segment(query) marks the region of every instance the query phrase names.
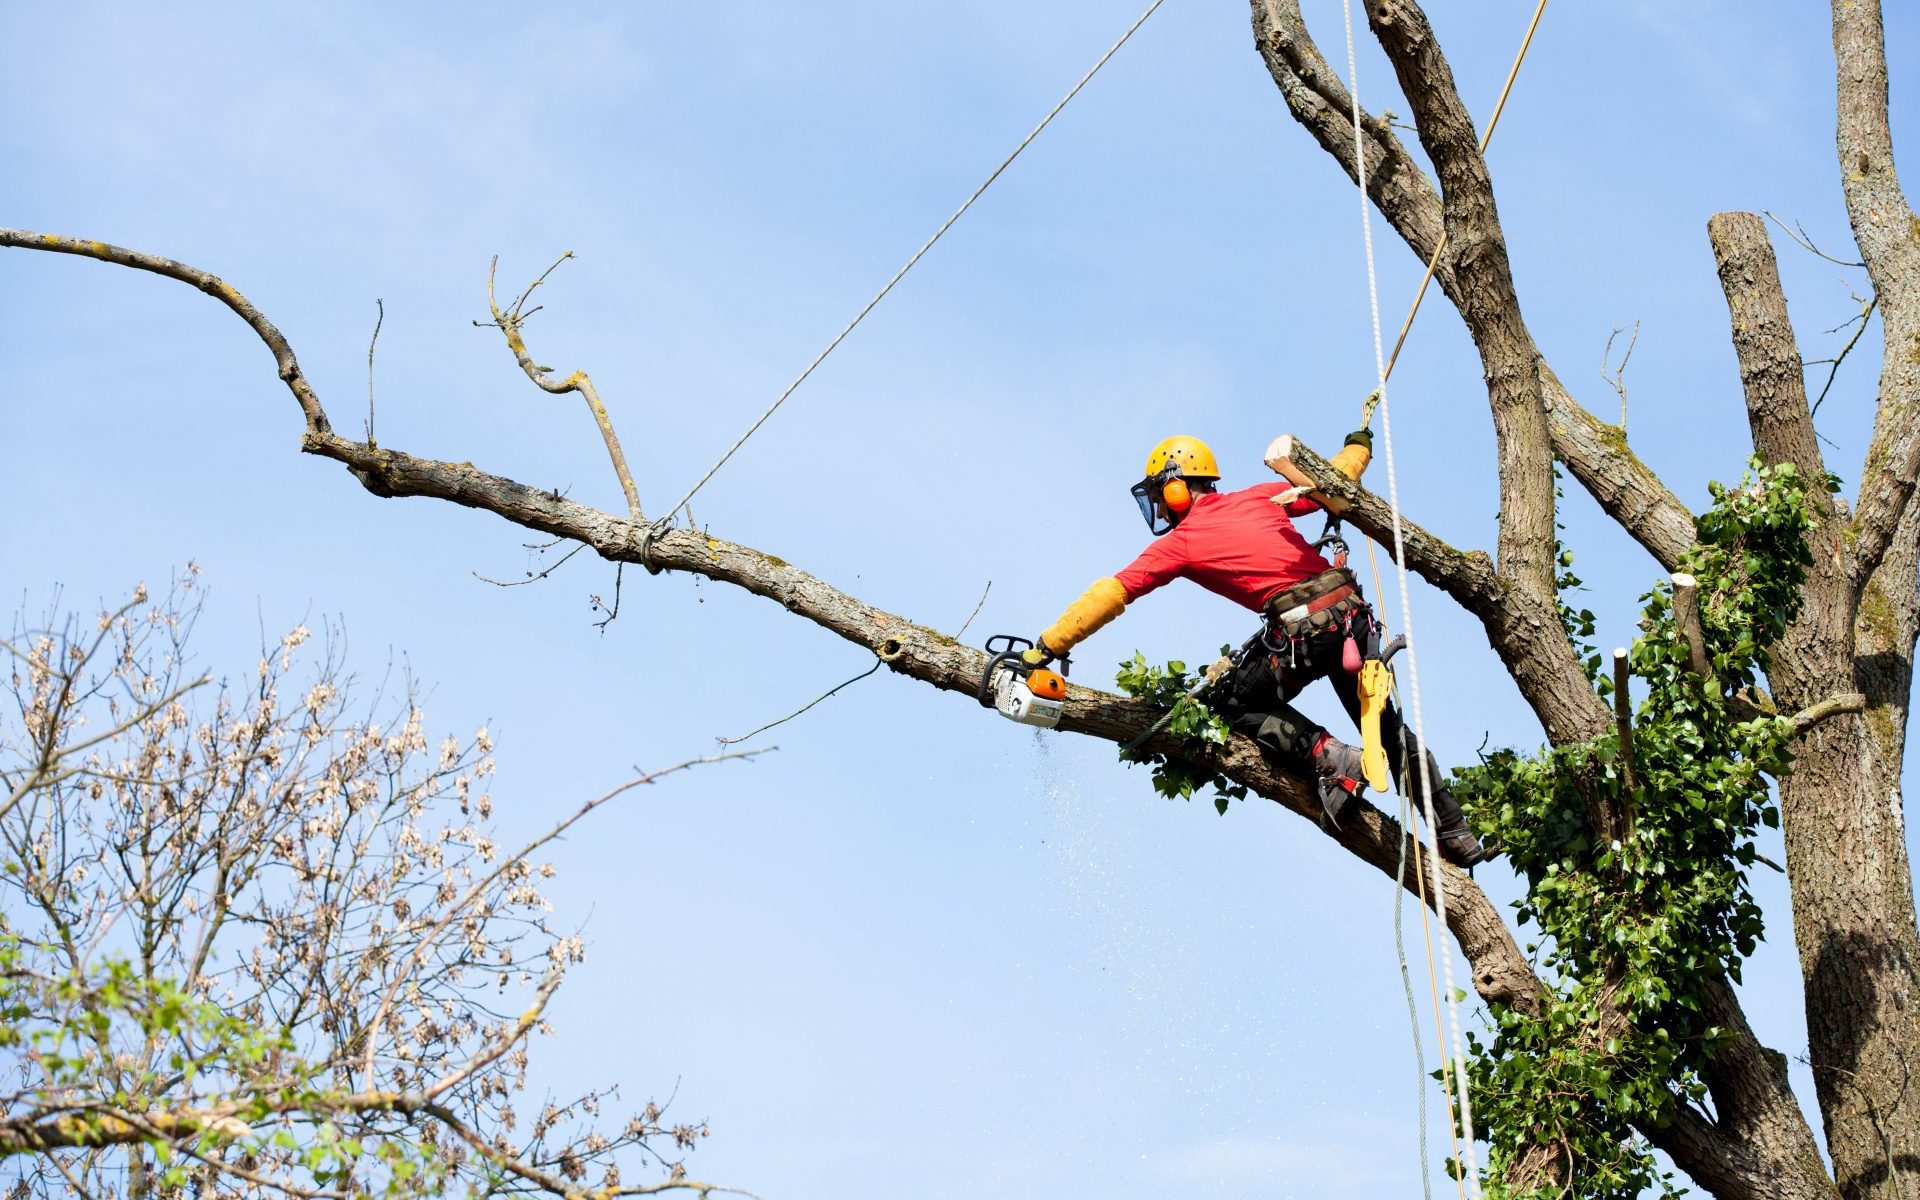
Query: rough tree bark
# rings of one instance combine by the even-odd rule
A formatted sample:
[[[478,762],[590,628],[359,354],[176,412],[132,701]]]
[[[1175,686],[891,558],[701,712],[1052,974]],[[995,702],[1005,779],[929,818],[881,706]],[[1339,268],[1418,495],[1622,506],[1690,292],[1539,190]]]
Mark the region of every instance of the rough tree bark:
[[[1920,956],[1898,785],[1916,634],[1920,632],[1920,519],[1911,500],[1920,471],[1920,231],[1893,172],[1878,3],[1834,0],[1840,158],[1849,211],[1888,331],[1876,428],[1856,517],[1835,505],[1816,526],[1805,610],[1777,652],[1772,684],[1783,711],[1804,710],[1801,770],[1782,783],[1789,865],[1810,1017],[1810,1038],[1832,1176],[1789,1088],[1780,1058],[1756,1040],[1729,984],[1715,991],[1716,1019],[1734,1035],[1708,1076],[1714,1115],[1681,1106],[1670,1123],[1642,1132],[1720,1200],[1906,1197],[1920,1172],[1920,1097],[1906,1094],[1920,1023],[1913,969]],[[1496,557],[1450,547],[1417,526],[1408,527],[1407,564],[1479,618],[1551,741],[1589,740],[1611,726],[1558,622],[1553,585],[1553,461],[1563,461],[1585,490],[1666,569],[1676,568],[1694,539],[1691,513],[1628,449],[1623,430],[1602,422],[1574,401],[1540,353],[1522,314],[1485,160],[1433,28],[1413,0],[1371,0],[1368,23],[1392,63],[1438,185],[1385,122],[1364,113],[1365,162],[1355,162],[1350,97],[1313,42],[1296,0],[1251,0],[1256,44],[1292,115],[1370,196],[1410,249],[1424,259],[1448,233],[1435,278],[1464,321],[1482,360],[1497,443],[1502,504]],[[970,696],[985,662],[981,653],[852,597],[776,557],[683,528],[649,532],[633,496],[623,517],[459,463],[443,462],[337,436],[281,333],[229,285],[198,269],[113,245],[0,229],[0,244],[79,255],[172,277],[209,293],[246,321],[268,346],[305,419],[304,452],[341,462],[370,493],[448,500],[590,546],[606,560],[690,572],[743,588],[872,651],[897,673]],[[1730,308],[1755,447],[1765,458],[1824,472],[1771,250],[1756,218],[1731,213],[1709,229]],[[1492,904],[1465,874],[1446,866],[1451,922],[1483,1000],[1532,1010],[1545,992]],[[1139,735],[1158,714],[1138,703],[1076,685],[1061,728],[1121,743]],[[1320,810],[1304,781],[1277,772],[1239,739],[1222,756],[1227,775],[1311,820]],[[1336,835],[1349,852],[1391,875],[1407,835],[1387,815],[1367,806]],[[1349,503],[1352,523],[1390,546],[1386,505],[1303,449],[1296,462]],[[1514,1186],[1561,1182],[1565,1166],[1542,1154],[1522,1162]],[[1855,689],[1866,696],[1866,712],[1829,698]]]

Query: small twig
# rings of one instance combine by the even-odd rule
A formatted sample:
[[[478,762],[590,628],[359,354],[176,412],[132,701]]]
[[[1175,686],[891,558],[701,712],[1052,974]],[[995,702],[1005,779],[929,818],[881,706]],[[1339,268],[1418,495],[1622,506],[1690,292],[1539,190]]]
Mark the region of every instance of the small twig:
[[[716,742],[721,745],[730,745],[749,740],[770,729],[798,717],[845,688],[875,673],[885,661],[877,658],[875,663],[865,671],[845,681],[793,712],[739,737],[716,737]]]
[[[556,562],[537,573],[529,573],[527,578],[517,581],[500,581],[482,575],[476,571],[471,572],[476,579],[500,587],[510,587],[523,586],[545,579],[556,571],[575,555],[587,548],[586,542],[576,546]]]
[[[960,640],[971,623],[981,610],[991,588],[991,580],[989,580],[979,600],[966,620],[954,635],[956,641]]]
[[[1858,322],[1853,334],[1837,356],[1830,359],[1812,360],[1804,365],[1831,364],[1829,375],[1810,409],[1810,415],[1815,415],[1830,391],[1842,363],[1857,344],[1867,328],[1877,304],[1877,293],[1864,302],[1864,306],[1858,315],[1826,332],[1832,333]]]
[[[1800,222],[1796,220],[1794,229],[1789,229],[1783,221],[1770,211],[1763,210],[1765,216],[1776,224],[1793,240],[1810,252],[1826,260],[1843,266],[1864,268],[1866,264],[1862,261],[1841,259],[1825,253],[1816,247]]]
[[[605,606],[597,594],[591,597],[592,607],[597,611],[607,612],[606,618],[593,624],[603,632],[610,623],[617,618],[619,610],[624,563],[617,563],[616,568],[616,576],[613,603],[610,609]]]
[[[375,349],[384,320],[384,304],[382,299],[376,298],[376,304],[378,313],[374,330],[370,339],[368,355],[368,388],[369,410],[366,426],[366,441],[369,446],[375,445],[374,424],[374,367]]]
[[[1624,381],[1624,375],[1637,341],[1641,323],[1637,318],[1633,326],[1629,344],[1622,356],[1617,368],[1610,368],[1612,348],[1618,336],[1626,327],[1613,327],[1603,353],[1601,375],[1613,388],[1620,397],[1621,405],[1620,429],[1624,432],[1627,424],[1627,391]]]
[[[464,1082],[481,1070],[495,1062],[523,1038],[539,1021],[553,994],[564,980],[564,972],[558,965],[550,968],[537,990],[533,1001],[515,1022],[458,1068],[429,1084],[424,1091],[425,1098],[432,1100]]]
[[[576,1196],[586,1194],[575,1184],[566,1179],[527,1165],[504,1151],[463,1122],[457,1114],[439,1103],[429,1102],[420,1109],[441,1123],[445,1128],[502,1171],[533,1185],[533,1189],[555,1196]],[[703,1198],[715,1193],[743,1196],[751,1200],[760,1200],[752,1192],[686,1178],[683,1171],[678,1169],[665,1181],[644,1185],[632,1185],[601,1188],[591,1194],[607,1198],[661,1194],[670,1191],[691,1191]]]
[[[629,790],[652,784],[662,778],[694,767],[732,760],[749,760],[775,748],[764,748],[695,758],[657,771],[644,772],[589,802],[505,859],[491,873],[472,884],[421,937],[387,987],[365,1028],[364,1074],[373,1079],[377,1039],[401,989],[425,961],[430,952],[454,921],[517,863],[523,862],[542,846],[558,838],[591,813]]]
[[[630,520],[638,527],[644,521],[636,487],[608,413],[588,375],[578,369],[563,379],[553,379],[550,368],[536,363],[530,355],[520,331],[524,321],[537,309],[526,311],[524,306],[533,293],[563,263],[574,256],[570,250],[562,255],[525,289],[505,312],[501,310],[496,299],[495,284],[498,256],[494,256],[489,267],[487,290],[493,326],[501,330],[518,364],[538,387],[552,394],[577,393],[585,400],[601,433],[627,503]],[[483,327],[490,323],[475,321],[474,325]]]

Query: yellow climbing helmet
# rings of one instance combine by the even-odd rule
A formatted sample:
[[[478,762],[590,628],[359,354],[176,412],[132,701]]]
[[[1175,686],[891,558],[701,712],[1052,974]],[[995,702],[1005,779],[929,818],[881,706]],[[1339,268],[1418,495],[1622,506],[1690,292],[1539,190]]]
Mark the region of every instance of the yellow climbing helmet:
[[[1179,435],[1162,440],[1149,454],[1144,478],[1130,489],[1152,534],[1159,536],[1171,530],[1192,506],[1192,496],[1187,481],[1213,481],[1219,478],[1217,462],[1211,449],[1197,438]]]
[[[1219,472],[1216,459],[1210,448],[1196,437],[1178,435],[1162,440],[1151,450],[1146,461],[1145,476],[1150,478],[1162,472],[1171,464],[1178,465],[1180,476],[1190,479],[1201,478],[1218,480]]]

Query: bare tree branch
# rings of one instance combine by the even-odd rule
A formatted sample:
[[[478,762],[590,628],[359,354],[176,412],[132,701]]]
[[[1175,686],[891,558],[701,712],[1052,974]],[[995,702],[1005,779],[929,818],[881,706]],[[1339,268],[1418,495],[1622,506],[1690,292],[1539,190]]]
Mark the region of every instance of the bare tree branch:
[[[1439,177],[1447,235],[1456,245],[1457,305],[1479,350],[1496,432],[1496,457],[1501,493],[1498,568],[1503,579],[1535,595],[1553,593],[1555,546],[1552,436],[1547,419],[1538,352],[1522,318],[1489,176],[1473,120],[1459,96],[1451,70],[1421,8],[1410,0],[1375,0],[1367,6],[1369,24],[1393,66],[1413,112],[1420,140]]]
[[[212,274],[163,257],[133,251],[98,241],[87,241],[0,226],[0,246],[34,249],[78,256],[149,272],[186,283],[214,297],[241,318],[267,346],[274,355],[280,378],[292,392],[303,413],[309,431],[328,435],[332,431],[318,398],[302,372],[293,351],[280,331],[234,288]]]
[[[1830,697],[1794,714],[1790,719],[1798,732],[1803,733],[1821,722],[1836,716],[1863,712],[1866,708],[1866,696],[1861,693],[1844,693]]]
[[[365,440],[370,444],[375,444],[375,405],[374,376],[375,352],[378,338],[384,323],[384,305],[383,300],[376,298],[377,314],[376,324],[370,337],[368,352],[368,416],[365,429]]]
[[[1864,334],[1878,305],[1877,295],[1861,300],[1857,295],[1853,298],[1862,305],[1856,316],[1825,332],[1832,334],[1851,325],[1855,329],[1849,339],[1834,357],[1826,359],[1807,360],[1803,365],[1830,364],[1830,371],[1818,395],[1811,405],[1811,412],[1816,415],[1836,380],[1838,371]]]
[[[573,557],[588,547],[584,545],[576,545],[553,564],[537,572],[528,572],[524,579],[512,581],[502,581],[483,575],[476,571],[471,572],[477,580],[499,587],[518,587],[538,582],[549,577]]]
[[[1888,106],[1888,77],[1880,0],[1834,0],[1832,26],[1837,72],[1836,139],[1842,188],[1852,231],[1881,308],[1884,338],[1877,418],[1864,465],[1846,572],[1857,587],[1864,584],[1880,561],[1920,478],[1920,225],[1897,177]]]
[[[1601,421],[1577,402],[1530,344],[1554,449],[1581,485],[1664,566],[1673,570],[1694,538],[1692,514],[1627,447],[1623,431]],[[1293,116],[1351,177],[1355,177],[1349,94],[1324,59],[1307,30],[1297,0],[1251,0],[1255,42]],[[1443,233],[1440,196],[1388,124],[1363,118],[1363,126],[1382,159],[1368,170],[1368,194],[1422,264],[1429,260]],[[1456,271],[1456,264],[1479,253],[1481,230],[1455,231],[1448,252],[1440,257],[1434,277],[1472,328],[1481,313],[1525,333],[1516,308],[1504,311]],[[1469,124],[1468,149],[1474,159],[1480,158]]]
[[[1807,400],[1799,347],[1787,309],[1775,258],[1762,218],[1752,213],[1721,213],[1708,220],[1708,232],[1731,319],[1732,339],[1739,363],[1753,445],[1766,463],[1792,462],[1813,487],[1827,474]]]
[[[651,784],[662,778],[694,767],[723,761],[751,759],[769,750],[759,749],[726,753],[689,760],[654,772],[643,773],[588,802],[515,853],[504,857],[493,871],[474,882],[457,900],[447,906],[437,922],[422,933],[405,968],[396,972],[367,1023],[365,1075],[373,1077],[372,1058],[380,1030],[403,986],[426,964],[430,952],[451,925],[493,886],[500,878],[527,861],[534,852],[560,836],[598,808],[632,789]],[[535,1008],[544,1007],[544,997]],[[468,1074],[476,1066],[469,1063]]]
[[[1252,15],[1256,46],[1295,118],[1355,181],[1363,174],[1353,159],[1355,141],[1351,122],[1352,94],[1322,54],[1308,30],[1298,0],[1253,0]],[[1362,112],[1362,124],[1369,144],[1379,156],[1365,170],[1368,194],[1423,263],[1431,258],[1444,233],[1438,191],[1387,122]],[[1451,295],[1454,277],[1453,257],[1443,255],[1436,267],[1436,278]]]
[[[1805,249],[1819,257],[1841,266],[1865,268],[1866,264],[1861,260],[1845,260],[1823,252],[1817,247],[1800,222],[1796,220],[1794,227],[1790,228],[1775,213],[1764,209],[1762,215],[1771,220],[1794,241]]]
[[[749,740],[770,729],[795,719],[846,688],[872,675],[885,663],[877,658],[875,663],[867,669],[835,686],[791,713],[766,723],[746,734],[736,737],[716,737],[716,742],[721,745],[731,745]]]
[[[984,605],[985,600],[990,592],[993,581],[989,580],[986,584],[980,597],[966,619],[953,636],[957,640],[963,637],[967,629],[978,615]]]

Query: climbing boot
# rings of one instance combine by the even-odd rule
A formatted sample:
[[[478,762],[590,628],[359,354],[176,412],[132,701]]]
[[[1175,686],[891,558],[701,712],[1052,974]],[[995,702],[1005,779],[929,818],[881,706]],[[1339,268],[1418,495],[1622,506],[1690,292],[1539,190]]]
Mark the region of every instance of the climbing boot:
[[[1494,857],[1493,851],[1481,843],[1469,826],[1462,810],[1445,783],[1439,783],[1434,792],[1433,800],[1434,816],[1438,823],[1437,837],[1442,855],[1448,862],[1460,867],[1469,868]],[[1437,769],[1430,761],[1429,769],[1437,779]]]
[[[1457,866],[1468,868],[1491,859],[1496,851],[1482,844],[1472,831],[1458,802],[1452,795],[1437,762],[1429,752],[1418,756],[1424,767],[1408,783],[1416,810],[1422,819],[1426,818],[1424,793],[1429,780],[1433,783],[1433,818],[1441,854],[1449,862]]]
[[[1315,771],[1318,793],[1323,813],[1322,828],[1338,827],[1338,818],[1365,787],[1362,749],[1336,741],[1323,729],[1314,742],[1311,758]]]
[[[1470,868],[1494,857],[1494,851],[1489,849],[1464,823],[1454,829],[1443,828],[1437,833],[1443,857],[1453,865],[1464,868]]]

